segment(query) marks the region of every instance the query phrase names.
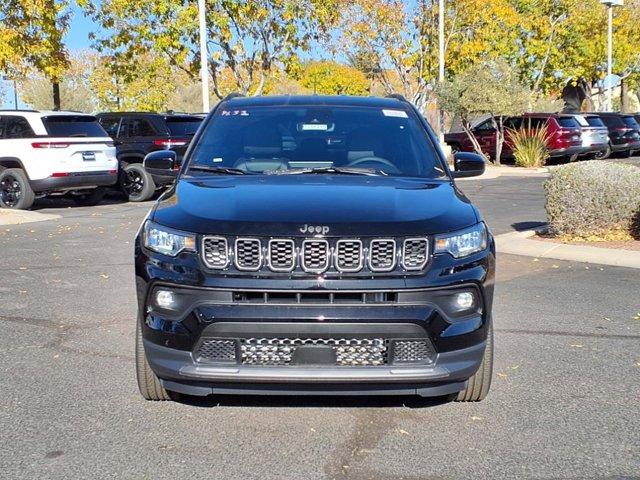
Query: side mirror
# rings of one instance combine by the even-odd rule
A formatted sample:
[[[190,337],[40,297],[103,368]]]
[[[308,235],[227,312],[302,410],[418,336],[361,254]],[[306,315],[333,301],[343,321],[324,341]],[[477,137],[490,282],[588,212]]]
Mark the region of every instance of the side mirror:
[[[482,175],[485,170],[485,158],[477,153],[463,152],[458,152],[454,154],[454,170],[451,175],[455,178],[473,177]]]
[[[176,152],[169,150],[161,150],[159,151],[151,152],[145,156],[143,163],[144,168],[151,174],[154,175],[172,177],[176,177],[178,172],[177,157]]]

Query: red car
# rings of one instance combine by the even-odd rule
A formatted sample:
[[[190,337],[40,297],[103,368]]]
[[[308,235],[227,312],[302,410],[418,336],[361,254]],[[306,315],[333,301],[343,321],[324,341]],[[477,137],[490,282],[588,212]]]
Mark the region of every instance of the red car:
[[[512,145],[510,140],[509,129],[531,128],[536,129],[546,125],[548,130],[549,138],[548,145],[549,153],[552,158],[565,158],[569,160],[575,160],[577,156],[586,152],[588,148],[583,147],[581,135],[581,127],[574,117],[570,115],[545,113],[531,113],[523,116],[509,117],[504,120],[505,132],[505,139],[502,152],[501,159],[513,159]],[[488,119],[474,127],[472,130],[483,151],[493,159],[496,154],[496,132],[492,120]],[[455,151],[474,151],[472,143],[465,132],[445,133],[445,142]]]

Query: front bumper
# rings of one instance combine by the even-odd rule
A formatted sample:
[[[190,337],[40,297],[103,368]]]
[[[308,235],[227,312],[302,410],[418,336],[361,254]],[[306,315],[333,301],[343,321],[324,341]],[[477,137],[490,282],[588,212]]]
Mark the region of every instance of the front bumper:
[[[494,247],[492,239],[489,248],[468,258],[456,260],[447,255],[434,257],[425,275],[384,279],[289,279],[244,278],[204,274],[196,256],[185,254],[171,259],[136,246],[136,269],[139,304],[145,350],[150,366],[167,389],[194,395],[206,395],[214,393],[282,394],[417,394],[425,396],[444,395],[462,390],[468,379],[479,369],[485,347],[493,296]],[[327,364],[252,365],[243,363],[239,354],[234,361],[202,361],[197,350],[204,339],[215,338],[261,338],[380,338],[392,344],[396,339],[425,338],[434,350],[427,360],[416,363],[398,363],[390,357],[383,365],[358,366]],[[478,309],[458,315],[443,307],[442,299],[462,290],[474,290],[479,300]],[[157,289],[172,290],[180,303],[175,311],[164,310],[155,304],[154,295]],[[353,295],[353,291],[363,295],[361,302]],[[261,292],[247,296],[246,292]]]

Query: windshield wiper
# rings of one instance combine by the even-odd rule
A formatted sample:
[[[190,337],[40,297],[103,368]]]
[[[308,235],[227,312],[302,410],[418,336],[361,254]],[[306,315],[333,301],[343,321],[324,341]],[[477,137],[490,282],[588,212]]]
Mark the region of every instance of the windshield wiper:
[[[277,170],[265,171],[264,174],[283,175],[312,174],[333,174],[356,175],[374,176],[387,175],[387,173],[381,170],[371,169],[365,169],[345,167],[320,167],[318,168],[305,168],[286,170]]]
[[[199,171],[212,173],[216,174],[237,175],[245,175],[248,173],[243,170],[237,168],[227,167],[212,167],[204,165],[195,165],[188,168],[188,172],[193,171]]]

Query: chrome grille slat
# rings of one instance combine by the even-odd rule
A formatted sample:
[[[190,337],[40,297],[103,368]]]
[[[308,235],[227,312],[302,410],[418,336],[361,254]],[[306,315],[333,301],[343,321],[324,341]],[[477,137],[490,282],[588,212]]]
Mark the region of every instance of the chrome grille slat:
[[[336,242],[335,257],[335,267],[340,272],[355,272],[360,271],[363,267],[363,246],[361,241],[356,239],[341,239]]]
[[[328,241],[323,239],[308,239],[303,241],[302,246],[302,267],[304,271],[311,273],[322,273],[328,269],[330,264],[330,251]]]
[[[369,250],[369,268],[375,272],[387,272],[393,270],[396,264],[396,243],[394,239],[374,239],[370,241]]]
[[[290,239],[270,239],[268,247],[268,262],[270,270],[277,272],[288,272],[293,271],[296,265],[296,255],[295,242]]]
[[[259,239],[251,238],[238,238],[235,242],[235,252],[234,259],[236,267],[240,270],[249,271],[256,271],[260,269],[262,265],[262,247]]]
[[[223,237],[207,236],[202,239],[202,255],[204,263],[210,268],[217,269],[223,269],[227,267],[229,263],[229,259],[228,244],[226,238]]]
[[[428,261],[429,244],[427,238],[409,238],[404,240],[403,245],[402,266],[407,270],[422,270]]]

